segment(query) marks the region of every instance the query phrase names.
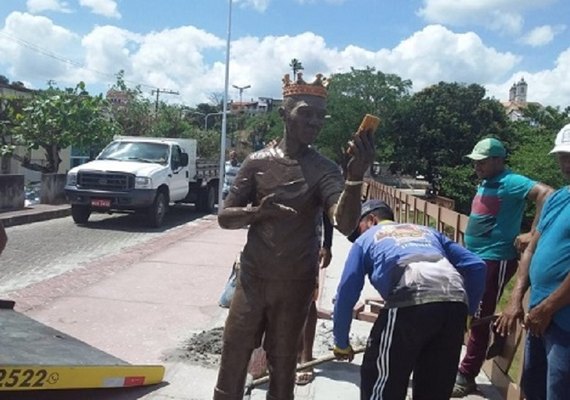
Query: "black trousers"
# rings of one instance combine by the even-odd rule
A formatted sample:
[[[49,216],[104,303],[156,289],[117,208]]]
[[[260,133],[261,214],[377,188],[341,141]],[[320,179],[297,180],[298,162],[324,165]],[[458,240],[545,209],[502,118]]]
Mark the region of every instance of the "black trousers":
[[[455,380],[464,334],[468,306],[459,302],[438,302],[384,310],[378,317],[371,331],[361,368],[361,400],[405,400],[411,374],[413,371],[413,380],[412,387],[414,400],[449,400]]]

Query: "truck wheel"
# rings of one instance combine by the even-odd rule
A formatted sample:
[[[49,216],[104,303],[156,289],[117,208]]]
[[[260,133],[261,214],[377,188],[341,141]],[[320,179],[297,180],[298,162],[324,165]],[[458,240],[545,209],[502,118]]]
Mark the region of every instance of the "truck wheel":
[[[208,186],[200,190],[197,203],[197,210],[200,212],[212,213],[215,209],[216,197],[216,189],[212,185],[208,185]]]
[[[90,207],[85,205],[72,205],[71,208],[71,214],[73,219],[76,224],[83,224],[87,223],[91,213]]]
[[[162,191],[157,193],[154,203],[149,210],[148,221],[150,226],[155,228],[159,228],[163,223],[164,217],[168,209],[168,202],[165,194]]]

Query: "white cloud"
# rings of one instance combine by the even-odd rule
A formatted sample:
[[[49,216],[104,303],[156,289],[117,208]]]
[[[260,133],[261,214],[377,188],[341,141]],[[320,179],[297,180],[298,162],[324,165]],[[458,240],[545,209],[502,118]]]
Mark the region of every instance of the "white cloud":
[[[26,5],[29,12],[34,14],[39,13],[46,11],[54,11],[66,13],[72,12],[69,7],[68,2],[61,0],[27,0]]]
[[[201,102],[208,102],[211,94],[223,92],[225,71],[225,39],[191,26],[187,26],[141,35],[110,25],[97,27],[82,38],[55,24],[48,18],[13,11],[0,29],[0,65],[6,65],[10,80],[35,81],[40,86],[52,78],[61,87],[73,86],[81,80],[86,82],[91,92],[103,91],[115,82],[115,75],[121,70],[125,70],[125,79],[131,87],[140,83],[145,92],[150,93],[151,88],[165,88],[179,91],[181,96],[164,96],[164,100],[191,105]],[[472,32],[458,34],[440,25],[429,25],[392,47],[373,51],[353,45],[339,49],[328,46],[323,37],[310,32],[292,36],[242,37],[231,42],[230,85],[252,86],[243,93],[245,99],[269,96],[277,98],[281,96],[281,79],[283,74],[290,73],[289,64],[292,57],[302,60],[308,80],[320,71],[327,76],[333,73],[350,71],[350,67],[358,68],[374,67],[378,70],[412,80],[416,91],[440,81],[484,84],[491,94],[500,99],[506,99],[511,84],[523,76],[529,84],[529,100],[547,104],[567,106],[570,95],[570,48],[560,55],[553,69],[532,73],[516,70],[520,57],[509,52],[500,52],[484,43],[479,36]],[[230,98],[236,99],[239,95],[238,90],[230,89]],[[82,64],[61,61],[72,58]]]
[[[111,26],[105,26],[96,28],[82,40],[86,51],[86,65],[88,69],[103,72],[109,75],[115,75],[121,69],[125,71],[125,79],[154,87],[167,88],[182,92],[183,98],[177,98],[176,101],[195,101],[206,102],[209,94],[219,87],[219,82],[213,82],[209,76],[212,67],[206,64],[202,52],[212,49],[218,51],[225,48],[225,41],[202,30],[192,27],[183,27],[142,35],[134,34],[128,31]],[[93,79],[99,78],[93,75]]]
[[[509,52],[503,53],[485,45],[477,35],[473,32],[458,34],[453,32],[440,25],[430,25],[421,30],[404,40],[393,49],[384,49],[376,53],[352,46],[346,48],[342,53],[343,58],[342,65],[347,69],[351,66],[373,66],[382,71],[396,74],[405,79],[412,79],[415,90],[442,81],[455,81],[468,83],[479,82],[496,82],[509,73],[519,61],[519,57]]]
[[[457,26],[473,26],[475,25],[484,26],[492,30],[515,35],[520,33],[524,24],[523,14],[529,10],[546,6],[558,0],[519,0],[515,2],[511,0],[423,0],[424,5],[417,13],[430,23],[439,23]]]
[[[5,19],[5,24],[0,30],[0,55],[1,53],[0,64],[7,65],[14,80],[29,81],[46,81],[57,77],[64,76],[74,68],[70,63],[65,61],[72,58],[71,54],[77,54],[79,42],[79,38],[73,33],[64,28],[56,25],[48,18],[19,12],[13,12]]]
[[[347,71],[352,67],[361,68],[368,66],[412,80],[416,89],[444,80],[464,82],[500,82],[518,62],[518,57],[510,53],[501,53],[484,45],[475,33],[457,34],[439,25],[431,25],[404,40],[394,48],[372,51],[355,46],[338,49],[329,47],[322,36],[309,32],[293,36],[244,37],[234,40],[231,45],[230,84],[253,86],[245,92],[248,97],[270,96],[281,97],[281,76],[289,71],[289,60],[294,57],[303,61],[306,76],[311,77],[320,72],[326,74]],[[211,61],[224,59],[225,40],[191,26],[140,35],[112,26],[97,27],[82,39],[80,53],[85,54],[82,68],[71,68],[43,55],[28,51],[25,64],[34,66],[40,71],[45,63],[54,64],[44,72],[44,80],[52,79],[72,86],[82,79],[88,83],[105,82],[107,86],[114,81],[115,73],[125,70],[125,79],[154,87],[167,88],[180,91],[181,95],[174,100],[191,104],[207,101],[210,94],[223,91],[224,75],[223,61]],[[21,23],[13,32],[37,32],[43,24],[49,26],[49,34],[35,35],[44,38],[51,37],[53,52],[58,48],[62,51],[73,38],[70,33],[56,26],[48,19],[14,13],[9,20],[26,18],[27,24]],[[17,62],[11,65],[15,72],[14,76],[27,78],[23,62]],[[54,32],[66,32],[61,38],[56,38]],[[238,92],[229,94],[236,98]]]
[[[501,82],[519,61],[519,57],[510,53],[501,53],[484,45],[475,33],[456,34],[439,25],[427,27],[403,41],[395,48],[372,51],[355,46],[348,46],[343,49],[329,48],[322,37],[309,32],[294,36],[266,37],[261,39],[252,37],[239,39],[232,42],[231,65],[231,82],[240,85],[252,84],[252,88],[246,92],[250,97],[263,96],[280,97],[280,77],[285,73],[290,73],[288,66],[292,55],[303,62],[305,76],[311,79],[318,71],[327,74],[350,71],[350,67],[363,68],[370,66],[387,73],[394,73],[405,79],[412,79],[416,90],[440,81],[477,82]],[[221,88],[222,81],[218,80],[217,88]]]
[[[121,18],[121,14],[119,13],[116,0],[80,0],[80,5],[84,7],[90,8],[93,13],[111,18]]]
[[[522,43],[535,47],[543,46],[549,43],[553,40],[556,35],[562,33],[566,28],[564,25],[558,26],[543,25],[535,28],[523,37],[521,39]]]
[[[490,84],[486,85],[489,95],[501,100],[508,100],[508,89],[523,76],[528,85],[528,91],[527,100],[531,102],[538,102],[544,105],[559,106],[563,109],[570,106],[570,81],[568,78],[570,75],[570,46],[558,56],[553,69],[531,73],[527,71],[518,71],[514,73],[504,82],[500,84]]]
[[[263,12],[268,8],[270,1],[271,0],[231,0],[235,3],[243,7],[249,7],[255,9],[256,11]]]

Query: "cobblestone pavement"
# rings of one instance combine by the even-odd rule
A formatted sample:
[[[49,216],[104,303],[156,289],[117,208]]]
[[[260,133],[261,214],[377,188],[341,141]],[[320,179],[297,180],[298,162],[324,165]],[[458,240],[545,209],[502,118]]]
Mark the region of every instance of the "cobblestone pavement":
[[[142,217],[135,215],[118,215],[92,214],[88,224],[82,226],[76,225],[70,217],[56,219],[11,227],[6,228],[9,241],[0,261],[0,296],[4,293],[20,289],[37,282],[59,275],[102,257],[119,253],[123,249],[136,245],[160,236],[184,224],[194,221],[198,221],[205,215],[194,212],[193,207],[176,206],[168,213],[163,227],[159,229],[147,228]]]

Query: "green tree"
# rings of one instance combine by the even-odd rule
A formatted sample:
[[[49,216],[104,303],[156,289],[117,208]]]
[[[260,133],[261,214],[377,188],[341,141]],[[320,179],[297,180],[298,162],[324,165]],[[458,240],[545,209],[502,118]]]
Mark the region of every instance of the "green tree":
[[[14,143],[15,137],[13,139],[14,129],[17,124],[16,121],[17,115],[20,115],[25,105],[25,99],[20,97],[12,97],[14,98],[0,99],[0,156],[12,156],[15,149]]]
[[[10,83],[7,77],[0,75],[0,85],[13,89],[15,94],[9,94],[0,98],[0,156],[11,156],[15,149],[13,136],[14,132],[13,130],[16,123],[16,116],[21,113],[24,106],[26,97],[32,97],[33,91],[26,89],[21,82],[14,82]]]
[[[485,137],[494,136],[509,144],[512,136],[503,107],[498,101],[485,98],[485,88],[476,84],[469,85],[441,82],[412,95],[407,101],[400,102],[396,111],[386,125],[394,148],[392,159],[402,172],[414,175],[422,173],[432,184],[439,175],[443,181],[442,167],[452,167],[465,165],[469,162],[463,157],[470,152],[477,141]]]
[[[91,146],[101,146],[110,140],[117,130],[108,113],[108,105],[101,95],[91,96],[86,92],[84,83],[80,82],[75,88],[62,90],[51,86],[46,90],[37,93],[26,105],[16,117],[16,124],[17,141],[31,149],[41,148],[45,151],[46,165],[31,163],[29,159],[25,157],[14,156],[24,167],[46,173],[57,172],[61,161],[59,154],[62,149],[73,145],[83,147],[87,144]]]
[[[210,115],[208,123],[210,123],[213,114],[220,112],[220,109],[219,105],[214,105],[206,103],[200,103],[194,108],[189,108],[185,110],[185,116],[187,120],[191,125],[199,127],[201,129],[205,129],[206,116]]]
[[[353,69],[348,73],[343,73],[331,75],[328,91],[327,109],[330,116],[325,125],[315,144],[323,154],[340,163],[345,163],[345,152],[346,144],[358,127],[364,115],[368,113],[380,117],[382,121],[376,136],[377,142],[378,156],[382,157],[385,152],[389,151],[389,147],[382,138],[386,136],[384,122],[389,119],[398,103],[407,97],[412,84],[410,80],[404,80],[393,74],[387,74],[370,67],[363,69]]]
[[[151,125],[151,136],[177,138],[181,138],[187,136],[187,133],[191,130],[191,126],[185,117],[185,110],[180,106],[161,103],[158,114],[155,117]]]
[[[259,114],[249,118],[246,122],[246,129],[249,133],[249,139],[252,150],[255,151],[263,147],[272,140],[279,140],[283,135],[284,124],[277,109],[275,109],[267,113]]]
[[[191,138],[196,140],[198,145],[197,148],[197,156],[204,159],[218,159],[220,155],[220,135],[213,135],[211,131],[206,131],[199,129],[191,129],[185,132],[185,138]]]
[[[152,136],[152,126],[154,114],[154,106],[150,99],[144,97],[139,86],[137,86],[133,89],[128,87],[124,79],[124,71],[121,70],[117,75],[117,80],[110,90],[111,93],[116,95],[122,101],[112,104],[112,114],[115,121],[120,126],[122,135],[131,136]]]
[[[439,193],[455,200],[455,211],[467,215],[470,213],[472,200],[475,193],[478,182],[473,166],[468,164],[463,164],[455,166],[444,166],[440,167],[439,171],[441,178],[438,182]]]
[[[304,68],[299,60],[295,58],[293,58],[290,63],[289,66],[292,70],[293,73],[292,78],[294,80],[296,79],[297,73],[298,72],[302,70],[304,70]]]
[[[563,112],[555,108],[548,107],[542,111],[542,115],[548,114],[548,117],[544,118],[532,119],[513,122],[512,126],[515,137],[515,145],[509,159],[509,164],[514,171],[525,175],[533,179],[543,182],[555,188],[564,185],[564,179],[561,173],[555,156],[548,153],[554,146],[554,141],[557,133],[563,126],[570,122],[570,117],[567,110]]]

